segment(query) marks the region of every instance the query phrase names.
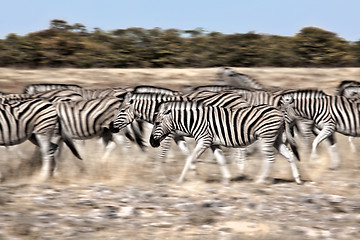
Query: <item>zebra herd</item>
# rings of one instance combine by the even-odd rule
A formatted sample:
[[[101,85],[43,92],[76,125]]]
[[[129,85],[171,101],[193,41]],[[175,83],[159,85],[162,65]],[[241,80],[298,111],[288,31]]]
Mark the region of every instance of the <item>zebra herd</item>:
[[[294,135],[297,130],[302,137],[309,138],[313,132],[316,136],[312,144],[310,160],[316,158],[316,150],[320,142],[326,140],[330,143],[331,169],[339,168],[340,160],[334,135],[336,132],[352,137],[360,136],[360,118],[359,97],[360,83],[355,81],[342,81],[337,90],[337,95],[329,95],[320,90],[308,89],[267,89],[251,77],[228,68],[219,69],[217,83],[213,85],[200,86],[182,91],[174,91],[170,89],[145,85],[128,88],[87,89],[77,85],[55,84],[33,84],[26,87],[23,94],[0,94],[0,145],[5,146],[16,145],[28,140],[40,147],[42,155],[42,166],[39,178],[44,181],[55,173],[57,160],[61,157],[59,149],[64,142],[78,159],[82,159],[73,141],[75,139],[84,140],[97,137],[101,139],[106,149],[103,158],[107,158],[116,145],[123,145],[125,136],[135,142],[145,151],[144,122],[152,124],[152,130],[148,141],[152,147],[161,147],[158,157],[160,165],[165,161],[172,139],[187,157],[178,182],[183,182],[189,169],[196,168],[196,159],[209,147],[212,151],[221,171],[223,183],[229,183],[231,176],[221,147],[235,148],[237,155],[239,174],[244,174],[246,147],[256,142],[263,156],[263,163],[256,181],[260,183],[267,181],[275,158],[274,148],[288,160],[294,179],[299,185],[302,181],[295,160],[300,160]],[[193,138],[196,143],[194,150],[190,152],[186,138]]]

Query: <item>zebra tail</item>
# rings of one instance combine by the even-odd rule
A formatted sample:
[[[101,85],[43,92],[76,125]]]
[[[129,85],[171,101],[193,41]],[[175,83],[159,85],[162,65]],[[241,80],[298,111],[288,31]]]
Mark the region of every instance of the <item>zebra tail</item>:
[[[296,158],[300,161],[300,157],[295,140],[294,139],[293,129],[289,127],[288,123],[285,121],[284,120],[285,130],[286,140],[290,145],[290,147]]]
[[[78,159],[83,160],[79,153],[78,152],[69,134],[61,117],[59,115],[59,130],[62,138],[65,143],[69,148],[71,151]]]

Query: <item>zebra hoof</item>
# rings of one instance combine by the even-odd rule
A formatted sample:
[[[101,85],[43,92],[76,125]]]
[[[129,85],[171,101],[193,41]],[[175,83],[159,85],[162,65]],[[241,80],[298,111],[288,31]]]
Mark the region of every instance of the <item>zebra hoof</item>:
[[[269,178],[263,179],[264,178],[261,178],[257,179],[254,183],[258,185],[269,185],[274,183],[274,180]]]
[[[303,185],[303,182],[299,179],[297,179],[295,180],[298,185]]]
[[[230,184],[230,179],[223,179],[221,182],[221,184],[225,186],[229,186]]]

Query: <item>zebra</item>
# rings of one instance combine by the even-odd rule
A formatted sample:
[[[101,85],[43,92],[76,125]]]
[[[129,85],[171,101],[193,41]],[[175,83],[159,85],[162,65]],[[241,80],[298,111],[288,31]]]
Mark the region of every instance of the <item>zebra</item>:
[[[27,85],[24,89],[23,93],[28,94],[35,94],[41,92],[45,92],[50,90],[59,89],[70,89],[74,90],[82,88],[81,86],[74,84],[63,84],[45,83],[41,83],[37,84],[33,84]]]
[[[177,183],[183,182],[190,165],[210,146],[221,168],[224,183],[228,183],[231,177],[230,173],[226,166],[224,158],[220,146],[231,147],[241,147],[246,146],[258,140],[261,142],[264,160],[261,172],[256,182],[261,183],[265,181],[269,174],[271,164],[274,160],[273,145],[289,161],[295,181],[299,184],[301,183],[300,176],[294,161],[294,153],[289,150],[282,141],[281,133],[284,131],[284,117],[282,112],[275,108],[267,105],[252,106],[240,108],[227,108],[223,107],[206,105],[196,102],[170,102],[161,104],[158,108],[158,111],[150,137],[151,146],[156,147],[160,146],[160,142],[170,133],[176,130],[186,133],[194,138],[197,144],[192,154],[187,158],[185,166]],[[298,157],[297,151],[295,151],[296,157]],[[294,144],[293,149],[297,147]]]
[[[70,137],[69,136],[61,118],[57,113],[51,102],[40,99],[29,99],[13,102],[0,104],[0,145],[5,146],[9,146],[16,145],[29,140],[40,147],[42,155],[42,165],[39,177],[42,181],[46,180],[53,175],[56,163],[54,153],[57,146],[53,142],[53,136],[62,139],[77,158],[81,159]],[[55,136],[58,132],[59,136]]]
[[[108,97],[104,98],[100,98],[89,100],[85,100],[74,102],[63,102],[53,103],[59,115],[62,117],[64,124],[67,127],[70,137],[77,140],[84,140],[96,137],[100,137],[106,147],[106,150],[102,157],[103,162],[108,157],[110,153],[115,147],[114,143],[121,144],[124,140],[121,134],[113,134],[109,129],[109,125],[113,118],[116,111],[122,103],[121,99],[114,97]],[[141,147],[145,146],[143,142],[140,146]]]
[[[235,71],[229,68],[226,67],[224,68],[219,69],[217,74],[219,79],[217,81],[220,83],[224,83],[237,87],[244,87],[251,88],[259,90],[265,89],[265,87],[261,84],[251,77],[245,74],[235,72]]]
[[[27,99],[33,99],[37,98],[41,99],[45,99],[51,102],[68,101],[76,101],[83,100],[83,99],[82,95],[74,90],[70,89],[53,89],[48,91],[40,92],[34,94],[20,93],[15,93],[2,95],[1,98],[13,101]]]
[[[334,96],[325,94],[323,91],[317,90],[294,90],[282,94],[281,104],[285,110],[288,120],[291,121],[299,117],[312,120],[315,126],[319,130],[318,134],[313,141],[310,160],[317,158],[317,147],[324,139],[329,138],[334,139],[334,133],[337,132],[344,135],[356,137],[360,136],[360,126],[359,103],[354,102],[342,96]],[[338,168],[340,161],[336,147],[335,140],[331,146],[331,161],[330,169]]]
[[[359,102],[360,98],[360,83],[359,81],[349,80],[345,80],[341,82],[336,89],[336,95],[343,96],[353,101]],[[351,151],[355,153],[356,152],[356,148],[353,142],[353,137],[351,136],[348,138],[349,140]]]
[[[336,89],[336,95],[343,96],[349,99],[355,100],[356,101],[360,99],[360,83],[359,81],[349,80],[345,80],[341,82]]]
[[[228,108],[236,108],[247,107],[250,105],[238,96],[238,94],[230,91],[224,91],[219,93],[208,91],[198,91],[193,93],[185,94],[180,97],[175,98],[167,95],[141,94],[133,94],[130,100],[125,100],[126,106],[122,108],[116,116],[113,123],[112,128],[119,129],[124,127],[135,119],[140,118],[148,122],[153,124],[153,120],[156,112],[156,106],[164,102],[171,101],[196,101],[206,105],[227,107]],[[189,151],[186,145],[186,143],[181,134],[178,133],[168,138],[163,142],[159,158],[161,164],[170,146],[171,137],[175,137],[175,141],[186,156],[189,156]],[[241,147],[239,152],[236,153],[240,156],[236,156],[237,164],[241,174],[243,174],[245,166],[245,149]],[[191,167],[195,169],[195,166]]]
[[[128,91],[126,89],[120,88],[106,88],[94,89],[82,88],[80,89],[76,89],[75,91],[82,96],[83,100],[90,100],[98,98],[115,97],[122,99],[126,95]]]
[[[134,120],[139,120],[144,121],[148,123],[153,124],[153,122],[156,106],[162,102],[167,101],[188,101],[186,98],[180,95],[176,96],[172,96],[165,94],[143,93],[129,93],[125,98],[124,103],[115,116],[109,127],[111,128],[113,132],[117,132],[134,122]],[[180,149],[185,155],[189,155],[189,151],[183,135],[175,132],[164,142],[166,142],[161,149],[158,159],[161,165],[170,147],[171,138],[173,139]]]

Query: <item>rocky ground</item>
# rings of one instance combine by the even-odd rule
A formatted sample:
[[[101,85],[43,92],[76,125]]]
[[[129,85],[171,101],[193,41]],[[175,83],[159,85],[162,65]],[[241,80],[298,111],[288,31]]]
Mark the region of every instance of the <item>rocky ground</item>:
[[[288,163],[279,156],[276,161],[271,174],[274,183],[263,185],[254,184],[253,179],[258,175],[261,158],[256,154],[249,156],[245,179],[236,179],[226,186],[220,183],[219,169],[213,162],[211,154],[206,151],[197,165],[198,174],[190,173],[186,182],[180,185],[174,184],[183,166],[183,157],[174,146],[161,172],[156,160],[156,149],[149,148],[146,152],[142,152],[136,147],[116,149],[108,160],[104,162],[99,161],[102,153],[96,141],[79,144],[84,161],[79,161],[65,152],[56,178],[44,183],[35,180],[39,169],[39,154],[30,143],[25,143],[16,149],[0,149],[0,171],[2,175],[0,186],[0,239],[176,239],[230,239],[360,239],[360,164],[358,154],[351,152],[345,136],[337,136],[342,162],[341,168],[333,171],[327,168],[329,161],[325,143],[321,145],[319,153],[321,157],[318,162],[310,163],[308,159],[308,152],[305,144],[300,143],[302,161],[298,163],[304,184],[298,186],[292,179]],[[43,70],[13,70],[5,69],[0,76],[0,81],[9,83],[11,78],[15,83],[6,89],[13,89],[38,75],[38,81],[44,80],[47,76],[53,79],[60,79],[59,72],[64,71],[68,74],[63,79],[76,77],[74,70],[59,70],[47,73]],[[259,78],[264,72],[269,74],[263,79],[294,79],[298,76],[304,76],[301,81],[308,83],[309,72],[298,70],[283,69],[271,72],[267,69],[247,69],[247,74],[252,72]],[[331,91],[336,84],[333,78],[344,80],[346,73],[343,69],[325,71],[313,69],[312,76],[320,80],[314,85],[321,86],[321,82],[326,82],[326,90]],[[227,157],[232,174],[236,178],[236,167],[232,162],[232,151],[227,151]],[[206,72],[208,79],[214,79],[215,70],[211,69],[200,73]],[[348,73],[349,79],[355,79],[358,73],[353,68]],[[184,72],[183,77],[190,76],[194,79],[198,79],[197,75]],[[71,82],[79,83],[81,78],[77,78]],[[146,76],[150,79],[157,78],[151,74]],[[277,81],[278,85],[283,86],[285,82]],[[77,74],[82,77],[83,70]],[[176,81],[182,77],[177,74]],[[95,78],[90,74],[87,78]],[[360,149],[357,138],[356,145]],[[261,83],[271,83],[266,80]]]

